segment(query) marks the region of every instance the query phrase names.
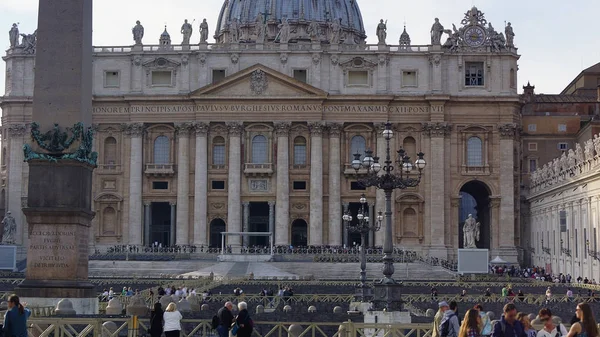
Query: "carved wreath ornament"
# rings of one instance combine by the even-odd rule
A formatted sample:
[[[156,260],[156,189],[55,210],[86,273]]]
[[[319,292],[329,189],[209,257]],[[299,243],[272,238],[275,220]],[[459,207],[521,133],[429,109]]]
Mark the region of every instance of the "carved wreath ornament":
[[[250,85],[252,93],[256,95],[261,95],[264,93],[268,86],[268,81],[267,76],[265,72],[261,70],[255,70],[251,75]]]

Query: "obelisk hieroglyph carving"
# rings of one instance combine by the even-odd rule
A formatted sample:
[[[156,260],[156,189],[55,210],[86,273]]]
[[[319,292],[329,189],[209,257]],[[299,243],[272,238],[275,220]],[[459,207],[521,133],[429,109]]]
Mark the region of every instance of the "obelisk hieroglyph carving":
[[[35,71],[31,136],[32,141],[24,145],[25,159],[29,165],[28,195],[27,206],[22,209],[27,218],[29,241],[26,277],[16,290],[17,294],[30,304],[43,306],[54,305],[62,298],[69,298],[78,314],[94,314],[98,312],[98,300],[92,284],[88,282],[89,227],[94,214],[91,210],[92,194],[92,172],[96,164],[97,155],[92,150],[93,131],[91,127],[92,115],[92,0],[60,0],[50,1],[40,0],[35,61],[36,67]]]

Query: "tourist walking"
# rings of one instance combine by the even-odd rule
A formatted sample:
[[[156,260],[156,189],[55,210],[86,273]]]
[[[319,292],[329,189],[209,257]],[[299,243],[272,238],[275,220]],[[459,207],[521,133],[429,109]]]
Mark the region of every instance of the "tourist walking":
[[[229,331],[231,328],[234,318],[232,312],[233,306],[232,302],[226,302],[223,307],[218,310],[217,316],[219,323],[217,327],[217,331],[220,337],[229,337]]]
[[[516,307],[513,303],[509,303],[504,306],[503,310],[503,314],[501,318],[498,323],[494,324],[492,332],[491,337],[526,337],[526,335],[522,324],[517,319],[517,311]]]
[[[444,315],[444,312],[449,309],[449,307],[446,301],[443,301],[437,304],[439,309],[434,317],[434,320],[432,330],[432,337],[440,337],[440,332],[439,328]]]
[[[149,332],[151,337],[160,337],[163,332],[163,317],[164,311],[162,310],[162,306],[160,302],[154,303],[154,308],[151,313],[150,327]]]
[[[236,335],[238,337],[250,337],[252,334],[254,325],[252,320],[247,309],[247,303],[242,301],[243,302],[238,303],[238,308],[239,312],[235,320],[238,327]]]
[[[568,334],[567,337],[598,337],[599,333],[598,329],[593,313],[589,304],[585,303],[581,303],[577,305],[576,311],[576,315],[579,320],[577,323],[572,325]]]
[[[458,337],[481,337],[480,329],[481,321],[481,317],[479,314],[479,310],[475,309],[469,309],[466,313],[458,334]]]
[[[557,327],[554,323],[552,319],[552,314],[551,310],[547,308],[542,308],[539,312],[538,316],[540,320],[545,326],[537,333],[537,337],[555,337],[566,336],[568,333],[564,325],[560,324]]]
[[[170,303],[167,307],[163,315],[164,323],[164,329],[165,337],[179,337],[181,330],[181,326],[180,322],[182,318],[181,313],[177,309],[175,303]]]
[[[517,316],[517,319],[522,323],[527,337],[536,337],[537,335],[537,331],[532,327],[529,316],[525,313],[521,312],[519,312]]]
[[[457,313],[456,312],[457,307],[456,302],[452,301],[450,305],[449,309],[445,311],[439,329],[440,333],[440,337],[457,337],[460,329],[460,325]]]
[[[5,314],[3,328],[4,336],[9,337],[28,337],[27,326],[27,320],[31,314],[30,310],[25,307],[27,303],[20,303],[20,298],[16,295],[10,295],[8,302],[8,310]]]

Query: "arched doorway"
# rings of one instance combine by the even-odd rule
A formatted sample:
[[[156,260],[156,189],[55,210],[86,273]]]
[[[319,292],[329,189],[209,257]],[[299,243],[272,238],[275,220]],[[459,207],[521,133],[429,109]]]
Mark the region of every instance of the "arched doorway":
[[[295,247],[302,247],[307,246],[307,236],[308,230],[306,221],[302,219],[297,219],[292,222],[291,245]]]
[[[212,248],[222,248],[222,243],[221,232],[225,232],[226,230],[226,226],[225,221],[219,218],[215,218],[217,219],[213,219],[210,223],[210,238],[209,247]]]
[[[459,225],[459,247],[464,248],[463,226],[465,221],[470,213],[476,221],[480,223],[480,236],[479,241],[476,242],[478,248],[491,248],[490,229],[491,225],[490,198],[490,191],[487,185],[480,181],[470,181],[463,185],[460,191],[461,198],[459,212],[459,217],[458,221]]]

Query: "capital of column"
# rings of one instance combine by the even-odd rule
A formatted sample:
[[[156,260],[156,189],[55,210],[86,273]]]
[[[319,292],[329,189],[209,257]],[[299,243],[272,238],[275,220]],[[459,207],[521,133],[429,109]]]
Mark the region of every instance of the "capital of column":
[[[511,139],[515,138],[518,132],[520,131],[518,125],[515,123],[507,123],[505,124],[499,124],[498,126],[498,130],[500,134],[501,138],[510,139]]]
[[[9,137],[19,137],[25,135],[25,134],[27,130],[27,125],[25,124],[9,124],[8,127],[8,131]]]
[[[340,136],[343,128],[343,124],[342,123],[338,123],[330,122],[331,123],[327,123],[327,127],[330,137],[336,137]]]
[[[241,136],[243,132],[243,123],[239,122],[227,122],[226,125],[228,129],[229,134],[233,136]]]
[[[145,127],[144,123],[123,123],[125,124],[121,124],[121,129],[125,134],[129,136],[134,137],[142,136],[145,131]]]
[[[169,202],[169,204],[172,208],[172,206],[176,206],[177,203],[175,202]]]
[[[494,197],[490,197],[490,207],[495,208],[499,207],[501,203],[501,198],[500,196],[496,196]]]
[[[275,124],[274,122],[275,132],[278,137],[284,137],[288,136],[291,128],[291,122],[276,122]]]
[[[209,124],[204,122],[194,122],[193,125],[196,135],[197,136],[207,135],[209,131]]]
[[[243,202],[242,204],[244,208],[248,208],[250,204],[250,202]]]
[[[268,204],[270,208],[273,208],[275,206],[276,202],[274,201],[269,201]]]
[[[149,207],[151,204],[152,203],[148,201],[144,201],[143,204],[145,207]]]
[[[385,131],[386,127],[386,123],[375,123],[374,126],[377,132],[377,136],[379,137],[379,136],[383,137],[383,131]]]
[[[444,137],[450,134],[451,130],[452,130],[452,126],[450,123],[444,122],[424,122],[426,123],[422,123],[422,132],[424,132],[430,136],[431,137]]]
[[[316,136],[321,136],[325,128],[325,124],[324,123],[319,121],[320,122],[309,122],[308,125],[311,135]]]
[[[182,123],[176,123],[175,125],[175,129],[177,137],[185,137],[189,136],[190,132],[193,128],[193,124],[189,122],[184,122]]]
[[[462,199],[462,197],[458,196],[460,197],[452,197],[451,200],[451,206],[454,207],[459,207],[460,205],[460,203]]]

